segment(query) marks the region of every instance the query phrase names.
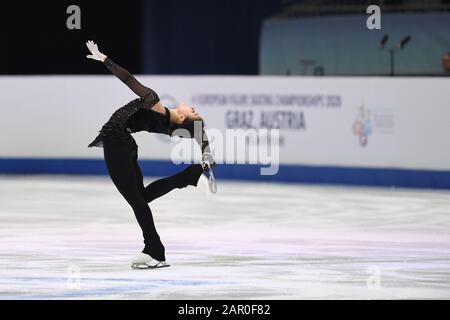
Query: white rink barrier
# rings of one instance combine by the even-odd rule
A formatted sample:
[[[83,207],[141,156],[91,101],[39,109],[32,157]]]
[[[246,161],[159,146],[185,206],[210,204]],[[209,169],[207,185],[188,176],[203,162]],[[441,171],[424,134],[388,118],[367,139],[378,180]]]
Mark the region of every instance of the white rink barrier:
[[[156,76],[137,76],[139,80],[158,92],[163,103],[170,107],[184,101],[194,106],[205,119],[208,130],[214,129],[225,134],[225,129],[241,129],[248,130],[279,129],[279,156],[280,170],[276,175],[261,178],[255,169],[256,163],[235,165],[233,159],[226,159],[226,149],[216,150],[218,163],[224,163],[222,177],[262,180],[388,185],[431,187],[449,187],[450,157],[450,78],[385,78],[253,77]],[[101,148],[86,148],[115,109],[137,97],[114,76],[14,76],[0,78],[0,129],[0,173],[105,173]],[[134,135],[139,147],[139,154],[145,172],[152,175],[165,174],[164,164],[169,162],[173,145],[168,137],[139,133]]]

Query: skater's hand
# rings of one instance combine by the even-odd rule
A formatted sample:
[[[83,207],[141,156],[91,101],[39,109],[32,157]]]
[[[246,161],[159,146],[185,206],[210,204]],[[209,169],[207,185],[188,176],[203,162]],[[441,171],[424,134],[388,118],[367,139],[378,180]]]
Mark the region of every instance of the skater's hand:
[[[211,154],[212,153],[205,152],[202,156],[202,165],[205,170],[206,166],[206,163],[209,163],[209,165],[212,169],[216,164]]]
[[[86,44],[87,47],[91,53],[91,55],[87,55],[88,60],[89,59],[92,59],[98,61],[104,62],[107,57],[107,56],[101,53],[98,48],[97,44],[95,44],[92,40],[88,40]]]

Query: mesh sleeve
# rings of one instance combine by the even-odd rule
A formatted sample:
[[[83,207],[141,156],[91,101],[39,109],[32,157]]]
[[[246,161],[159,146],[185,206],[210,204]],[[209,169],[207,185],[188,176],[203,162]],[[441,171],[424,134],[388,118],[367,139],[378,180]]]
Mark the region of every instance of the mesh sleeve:
[[[148,105],[152,106],[159,102],[160,100],[156,92],[153,90],[141,84],[131,73],[114,62],[110,58],[106,58],[104,62],[105,65],[111,72],[114,75],[119,79],[125,84]]]

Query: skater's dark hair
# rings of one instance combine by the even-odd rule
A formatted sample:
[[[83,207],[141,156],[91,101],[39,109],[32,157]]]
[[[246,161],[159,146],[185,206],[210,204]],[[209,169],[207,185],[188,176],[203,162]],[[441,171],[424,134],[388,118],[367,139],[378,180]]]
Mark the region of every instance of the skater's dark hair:
[[[181,124],[175,125],[172,129],[172,133],[175,133],[175,135],[181,135],[184,137],[189,138],[193,138],[197,135],[201,134],[204,128],[204,122],[202,119],[192,120],[194,119],[185,118],[185,119]],[[199,132],[195,133],[197,129]],[[190,134],[187,137],[186,134]]]
[[[202,118],[194,120],[186,118],[182,123],[171,127],[169,134],[172,136],[177,136],[183,138],[191,138],[195,139],[200,146],[202,153],[209,150],[209,142],[205,132],[205,124]]]

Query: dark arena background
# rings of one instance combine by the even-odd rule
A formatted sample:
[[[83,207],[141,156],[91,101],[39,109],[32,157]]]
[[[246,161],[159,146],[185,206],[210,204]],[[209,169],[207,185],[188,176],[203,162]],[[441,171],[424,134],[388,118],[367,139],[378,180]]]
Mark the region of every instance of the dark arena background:
[[[75,1],[5,1],[1,3],[0,36],[0,300],[95,299],[193,300],[440,299],[450,299],[450,19],[450,0],[221,0]],[[141,83],[157,92],[163,105],[172,109],[184,102],[203,117],[216,165],[213,170],[218,187],[213,194],[204,183],[174,190],[149,204],[170,267],[157,270],[133,270],[129,261],[142,250],[142,234],[132,209],[109,177],[102,148],[87,148],[114,111],[137,97],[100,62],[88,58],[87,40],[94,40],[100,51],[133,74]],[[145,185],[203,160],[196,141],[147,132],[133,133],[138,146],[138,159]]]

